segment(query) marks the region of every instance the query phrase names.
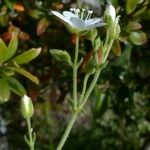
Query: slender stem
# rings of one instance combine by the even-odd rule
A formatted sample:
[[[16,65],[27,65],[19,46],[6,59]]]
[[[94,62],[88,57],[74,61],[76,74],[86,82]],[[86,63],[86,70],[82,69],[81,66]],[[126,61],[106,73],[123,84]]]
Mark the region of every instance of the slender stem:
[[[77,104],[77,77],[78,63],[78,58],[79,44],[79,36],[76,36],[75,52],[75,55],[73,67],[73,99],[75,106],[74,106],[76,110]]]
[[[92,91],[93,90],[96,83],[99,77],[101,71],[102,70],[98,69],[95,74],[93,79],[88,89],[85,94],[84,99],[83,97],[82,101],[80,105],[80,109],[82,110],[88,99]]]
[[[84,97],[87,85],[87,81],[88,81],[90,75],[88,74],[86,74],[83,82],[83,87],[81,95],[79,101],[79,105],[80,103]]]
[[[28,118],[27,120],[26,118],[27,124],[28,132],[30,144],[29,143],[30,150],[34,150],[34,144],[32,135],[32,131],[30,118]]]
[[[57,150],[61,150],[64,145],[66,141],[73,126],[73,125],[77,118],[78,114],[78,112],[75,112],[72,116],[72,117],[69,123],[68,124],[66,129],[60,142],[57,148],[55,149]]]

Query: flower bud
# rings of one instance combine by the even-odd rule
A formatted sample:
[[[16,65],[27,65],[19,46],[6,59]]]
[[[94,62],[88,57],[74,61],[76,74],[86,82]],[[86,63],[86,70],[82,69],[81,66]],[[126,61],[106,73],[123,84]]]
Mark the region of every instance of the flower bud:
[[[113,22],[115,21],[116,16],[116,12],[114,6],[110,4],[106,9],[105,11],[106,15],[107,15],[111,17]]]
[[[26,95],[24,95],[21,100],[21,113],[24,118],[27,119],[31,118],[33,114],[34,110],[33,104],[31,98]]]

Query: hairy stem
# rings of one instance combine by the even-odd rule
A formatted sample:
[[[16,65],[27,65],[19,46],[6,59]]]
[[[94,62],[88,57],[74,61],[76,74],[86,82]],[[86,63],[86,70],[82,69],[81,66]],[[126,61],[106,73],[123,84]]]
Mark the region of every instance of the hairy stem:
[[[76,109],[78,101],[77,103],[77,77],[78,63],[78,59],[79,45],[79,36],[76,36],[75,52],[75,55],[73,67],[73,99],[75,106],[74,105],[75,109]]]
[[[67,127],[60,142],[57,148],[55,149],[57,150],[61,150],[65,143],[69,135],[75,121],[76,121],[78,114],[78,112],[77,112],[73,114],[71,119],[67,126]]]
[[[86,92],[84,98],[80,101],[82,101],[80,105],[80,109],[82,110],[88,99],[92,91],[93,90],[96,83],[99,77],[101,70],[102,69],[98,69],[95,74],[93,79],[89,87]]]
[[[26,118],[27,124],[28,132],[30,144],[29,143],[30,150],[34,150],[34,144],[32,135],[32,131],[30,118],[28,118],[27,120]]]
[[[88,80],[90,75],[88,74],[86,74],[83,82],[83,87],[81,95],[79,101],[79,105],[80,103],[84,97],[86,91],[87,83]]]

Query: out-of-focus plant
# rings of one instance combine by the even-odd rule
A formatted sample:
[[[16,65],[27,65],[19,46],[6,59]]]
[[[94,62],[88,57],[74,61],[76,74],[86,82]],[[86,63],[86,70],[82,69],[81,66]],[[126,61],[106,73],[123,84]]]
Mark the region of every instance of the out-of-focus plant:
[[[17,33],[14,33],[12,38],[8,46],[6,46],[6,45],[2,39],[0,39],[0,92],[0,103],[3,103],[9,100],[11,92],[11,91],[15,93],[20,96],[23,96],[26,92],[25,88],[23,86],[18,80],[13,77],[11,77],[15,75],[15,73],[18,73],[24,76],[32,81],[37,84],[39,83],[39,80],[34,76],[26,70],[19,65],[30,63],[29,62],[38,56],[41,50],[41,48],[33,48],[17,56],[15,56],[18,46],[18,40]]]
[[[71,60],[71,56],[65,51],[59,50],[52,50],[50,51],[53,57],[58,60],[58,61],[67,63],[72,67],[73,71],[73,87],[72,96],[67,99],[71,102],[72,111],[72,115],[70,120],[59,144],[58,145],[57,150],[61,150],[65,143],[69,135],[74,123],[77,119],[79,114],[80,113],[84,111],[84,107],[88,99],[96,84],[100,74],[101,70],[106,67],[107,63],[107,59],[114,41],[118,38],[120,31],[119,20],[119,16],[116,16],[116,12],[114,7],[110,4],[106,9],[104,15],[104,19],[105,23],[99,18],[95,18],[91,19],[91,17],[92,11],[88,11],[87,15],[84,13],[86,13],[85,9],[79,10],[81,9],[77,9],[71,8],[70,11],[65,11],[61,14],[55,11],[51,11],[54,15],[63,21],[68,30],[76,35],[75,40],[75,50],[74,61]],[[93,47],[93,51],[91,56],[88,61],[84,66],[85,76],[83,82],[83,87],[81,93],[82,94],[78,94],[78,87],[77,80],[78,70],[81,65],[83,61],[83,57],[79,60],[79,41],[81,36],[83,36],[83,35],[89,40],[91,41]],[[103,26],[106,25],[106,36],[104,41],[102,41],[96,29],[94,28],[98,27]],[[89,78],[92,78],[91,82],[89,82]]]

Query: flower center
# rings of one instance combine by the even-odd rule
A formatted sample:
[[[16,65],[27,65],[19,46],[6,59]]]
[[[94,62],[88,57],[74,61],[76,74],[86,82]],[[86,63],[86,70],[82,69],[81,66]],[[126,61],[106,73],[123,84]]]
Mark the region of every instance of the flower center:
[[[93,11],[92,10],[88,10],[88,11],[84,9],[81,9],[81,10],[77,8],[70,8],[70,11],[75,14],[76,17],[82,19],[82,20],[86,20],[90,19],[93,13]]]

